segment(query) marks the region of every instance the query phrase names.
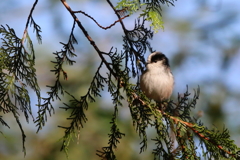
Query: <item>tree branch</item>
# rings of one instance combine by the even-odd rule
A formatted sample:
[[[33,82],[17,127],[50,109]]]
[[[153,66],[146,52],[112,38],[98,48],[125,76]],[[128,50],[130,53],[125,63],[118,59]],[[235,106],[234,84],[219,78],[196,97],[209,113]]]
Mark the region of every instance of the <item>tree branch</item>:
[[[95,19],[86,13],[80,10],[81,11],[73,11],[73,13],[81,13],[93,20],[99,27],[106,30],[109,29],[117,23],[121,21],[121,20],[127,18],[125,17],[129,17],[129,15],[127,15],[123,17],[118,20],[117,20],[113,23],[110,25],[106,27],[101,26]]]
[[[88,33],[79,20],[75,14],[67,3],[66,0],[61,0],[61,1],[65,7],[69,12],[73,18],[74,20],[75,21],[76,21],[79,27],[82,31],[85,36],[93,47],[97,52],[99,56],[102,60],[105,65],[111,73],[117,80],[118,78],[118,77],[116,73],[114,71],[110,66],[106,59],[103,56],[103,52],[101,51],[100,50],[97,46],[95,42],[95,40],[94,42]]]

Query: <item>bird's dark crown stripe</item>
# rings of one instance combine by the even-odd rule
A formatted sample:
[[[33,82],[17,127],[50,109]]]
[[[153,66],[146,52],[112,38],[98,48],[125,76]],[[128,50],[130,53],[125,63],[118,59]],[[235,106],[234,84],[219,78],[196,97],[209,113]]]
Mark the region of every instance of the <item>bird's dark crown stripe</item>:
[[[156,52],[151,58],[151,62],[149,63],[153,63],[159,61],[163,61],[163,63],[164,65],[169,66],[169,64],[168,60],[166,56],[160,52]]]

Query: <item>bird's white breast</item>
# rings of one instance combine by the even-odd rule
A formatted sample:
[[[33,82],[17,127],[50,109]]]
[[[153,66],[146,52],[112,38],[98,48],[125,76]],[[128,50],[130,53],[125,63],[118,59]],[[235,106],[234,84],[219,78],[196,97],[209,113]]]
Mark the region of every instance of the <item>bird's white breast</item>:
[[[156,101],[160,101],[166,99],[167,99],[171,96],[173,87],[174,81],[173,77],[170,71],[171,70],[165,70],[165,68],[160,68],[158,67],[157,69],[151,68],[144,72],[140,78],[140,86],[142,90],[146,95],[148,97],[155,100]]]

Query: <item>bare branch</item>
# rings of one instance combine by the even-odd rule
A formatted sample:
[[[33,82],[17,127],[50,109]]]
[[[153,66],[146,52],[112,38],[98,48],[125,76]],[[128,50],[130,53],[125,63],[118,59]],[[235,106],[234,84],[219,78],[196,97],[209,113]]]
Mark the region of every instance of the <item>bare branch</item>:
[[[126,15],[121,18],[120,19],[115,21],[115,22],[110,25],[106,27],[101,26],[95,19],[86,13],[82,11],[73,11],[73,13],[81,13],[93,20],[99,27],[106,30],[109,29],[117,23],[121,21],[119,20],[122,20],[126,18],[127,17],[129,17],[129,15]]]

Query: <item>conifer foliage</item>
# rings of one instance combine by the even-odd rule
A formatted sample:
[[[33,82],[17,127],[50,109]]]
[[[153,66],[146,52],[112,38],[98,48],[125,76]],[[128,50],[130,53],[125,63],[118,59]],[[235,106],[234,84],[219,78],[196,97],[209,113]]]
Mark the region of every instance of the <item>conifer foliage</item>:
[[[132,117],[132,124],[141,139],[140,148],[140,153],[147,151],[147,145],[149,141],[155,141],[155,147],[152,151],[155,160],[166,159],[164,160],[179,159],[201,159],[202,156],[206,159],[239,159],[239,149],[230,138],[228,130],[225,127],[221,133],[218,129],[210,130],[206,127],[197,119],[191,115],[191,110],[195,108],[199,96],[200,88],[196,89],[191,99],[188,90],[182,95],[179,94],[177,101],[162,102],[166,109],[159,109],[159,104],[155,104],[145,97],[139,88],[139,77],[144,68],[145,62],[144,55],[147,51],[154,52],[148,39],[152,39],[154,32],[144,24],[148,20],[156,33],[159,28],[163,28],[161,16],[161,5],[174,6],[174,0],[123,0],[119,1],[118,5],[114,7],[110,0],[106,0],[106,2],[116,15],[116,21],[109,26],[103,27],[90,15],[81,10],[77,11],[73,11],[66,0],[61,0],[62,4],[72,17],[72,30],[66,43],[61,42],[62,46],[61,50],[54,53],[56,59],[50,62],[54,63],[54,67],[51,71],[57,76],[54,84],[48,85],[49,91],[47,97],[41,98],[36,76],[34,49],[31,39],[28,34],[28,27],[32,27],[36,33],[37,40],[41,43],[41,28],[34,20],[32,14],[39,0],[36,0],[30,12],[22,39],[18,38],[13,29],[8,26],[0,26],[0,33],[2,42],[0,52],[0,110],[1,114],[7,114],[11,113],[16,120],[22,133],[23,149],[26,154],[24,143],[26,135],[19,119],[19,110],[23,112],[27,122],[30,115],[34,119],[38,132],[43,128],[49,116],[54,113],[55,106],[51,105],[54,100],[61,100],[60,97],[66,95],[70,95],[71,101],[64,103],[63,109],[71,112],[67,118],[70,122],[70,126],[59,126],[65,133],[62,139],[62,149],[68,154],[68,149],[71,142],[75,140],[75,135],[79,133],[87,123],[86,111],[91,112],[88,106],[95,102],[96,98],[101,97],[101,93],[107,86],[107,90],[111,95],[114,111],[110,120],[111,127],[108,135],[109,139],[106,146],[99,148],[96,152],[100,159],[114,160],[118,158],[115,154],[117,146],[125,135],[118,126],[118,112],[123,101],[128,102],[128,107]],[[68,89],[63,87],[60,77],[63,76],[64,81],[68,79],[67,70],[63,69],[65,65],[74,65],[76,56],[74,46],[79,43],[74,34],[75,28],[79,28],[90,43],[89,47],[93,47],[96,53],[101,59],[86,94],[78,98],[71,94]],[[94,21],[102,29],[110,29],[117,24],[121,24],[123,35],[123,50],[113,49],[113,47],[106,51],[101,51],[78,17],[78,14],[82,14]],[[36,119],[32,116],[29,93],[29,89],[33,90],[36,94],[38,98],[38,104],[39,110]],[[124,19],[132,15],[135,12],[141,12],[136,20],[134,29],[128,30],[124,23]],[[146,129],[150,126],[156,129],[157,136],[153,139],[148,139]],[[9,127],[9,126],[0,115],[0,123],[4,126]],[[107,68],[107,74],[101,75],[103,67]],[[133,84],[129,81],[134,78],[137,80],[137,84]]]

